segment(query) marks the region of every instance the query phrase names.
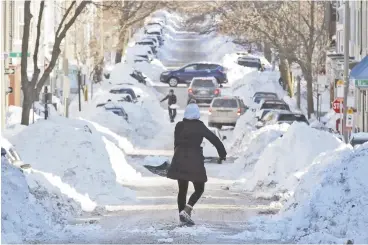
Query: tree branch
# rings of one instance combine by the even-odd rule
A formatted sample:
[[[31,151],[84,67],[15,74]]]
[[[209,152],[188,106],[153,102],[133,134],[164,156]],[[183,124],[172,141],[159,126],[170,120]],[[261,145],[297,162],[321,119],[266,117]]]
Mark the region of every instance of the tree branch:
[[[60,23],[56,32],[55,36],[56,38],[59,34],[59,33],[61,30],[66,19],[73,8],[73,7],[76,3],[76,1],[73,1],[69,7],[66,11]]]
[[[39,67],[38,66],[38,59],[39,45],[41,34],[41,27],[43,14],[45,3],[46,2],[42,1],[40,3],[40,7],[38,16],[37,29],[37,33],[34,51],[33,57],[34,69],[33,75],[31,83],[32,83],[32,87],[34,87],[38,79],[38,78],[40,71]]]
[[[30,11],[30,1],[25,1],[24,4],[24,25],[23,29],[22,46],[21,67],[21,82],[23,91],[26,89],[29,84],[27,72],[27,68],[28,62],[27,58],[29,41],[30,31],[30,25],[32,17],[32,15]]]
[[[87,5],[93,1],[82,1],[75,10],[74,14],[70,20],[69,20],[61,31],[59,36],[55,36],[55,40],[52,53],[51,59],[49,65],[45,71],[37,84],[37,92],[39,93],[41,90],[46,81],[55,65],[58,58],[61,52],[60,47],[61,43],[65,37],[67,32],[74,23],[79,15],[80,15]]]

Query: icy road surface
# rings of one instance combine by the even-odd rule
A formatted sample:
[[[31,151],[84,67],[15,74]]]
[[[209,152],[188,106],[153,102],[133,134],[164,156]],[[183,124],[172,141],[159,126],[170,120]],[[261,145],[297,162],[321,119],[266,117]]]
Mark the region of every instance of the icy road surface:
[[[233,181],[229,180],[209,179],[204,195],[196,205],[194,209],[193,218],[196,223],[195,227],[178,227],[178,214],[176,202],[177,189],[175,181],[160,177],[153,176],[143,178],[139,183],[132,183],[128,186],[137,192],[137,198],[140,203],[133,205],[127,205],[111,206],[107,208],[108,210],[95,216],[86,216],[75,221],[77,223],[96,223],[108,231],[105,236],[97,236],[91,234],[91,237],[80,237],[76,236],[70,238],[73,243],[83,243],[87,242],[100,243],[122,243],[126,244],[149,243],[153,244],[168,243],[239,243],[239,239],[233,239],[227,236],[235,235],[247,229],[246,221],[251,217],[257,215],[274,213],[279,210],[270,206],[271,201],[267,200],[261,200],[252,198],[249,193],[241,193],[230,191],[229,186]],[[216,165],[215,167],[218,171],[225,166]],[[194,191],[191,185],[189,189],[189,195]],[[259,241],[246,241],[249,242],[260,242]]]

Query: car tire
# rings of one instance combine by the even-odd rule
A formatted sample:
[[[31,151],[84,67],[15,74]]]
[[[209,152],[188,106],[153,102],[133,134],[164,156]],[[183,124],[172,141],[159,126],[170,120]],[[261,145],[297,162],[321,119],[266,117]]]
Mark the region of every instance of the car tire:
[[[179,82],[177,78],[173,77],[171,78],[170,78],[168,82],[170,87],[177,87],[178,83]]]

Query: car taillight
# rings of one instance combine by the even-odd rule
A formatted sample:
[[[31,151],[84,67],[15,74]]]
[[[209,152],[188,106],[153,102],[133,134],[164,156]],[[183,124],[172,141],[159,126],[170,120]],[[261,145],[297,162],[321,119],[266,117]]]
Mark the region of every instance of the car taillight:
[[[192,94],[193,92],[193,90],[192,89],[188,89],[188,93]]]
[[[242,109],[238,108],[237,113],[238,116],[240,116],[241,112],[241,110]]]
[[[215,89],[214,94],[217,95],[221,92],[220,91],[219,89]]]
[[[209,115],[213,114],[212,113],[212,109],[210,107],[209,109]]]

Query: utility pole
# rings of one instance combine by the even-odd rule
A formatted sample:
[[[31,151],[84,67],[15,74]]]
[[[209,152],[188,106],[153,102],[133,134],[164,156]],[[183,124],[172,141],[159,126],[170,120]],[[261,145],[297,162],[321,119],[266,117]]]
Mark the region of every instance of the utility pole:
[[[301,78],[299,74],[297,77],[297,105],[298,109],[301,109],[301,83]],[[300,14],[300,1],[298,1],[298,29],[300,32],[300,21],[301,23]],[[297,36],[298,44],[298,49],[299,59],[301,55],[300,47],[299,36]]]
[[[347,108],[348,108],[347,104],[347,100],[349,89],[349,53],[350,21],[350,16],[349,1],[345,0],[344,3],[345,3],[345,7],[344,28],[344,80],[345,84],[344,89],[343,112],[343,134],[345,142],[348,142],[348,131],[346,130]]]

